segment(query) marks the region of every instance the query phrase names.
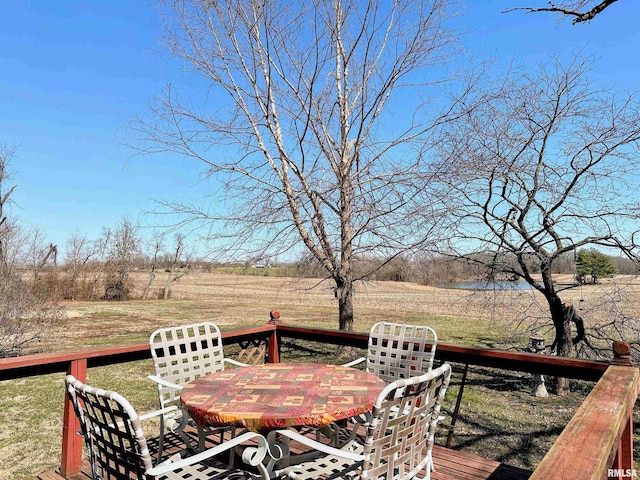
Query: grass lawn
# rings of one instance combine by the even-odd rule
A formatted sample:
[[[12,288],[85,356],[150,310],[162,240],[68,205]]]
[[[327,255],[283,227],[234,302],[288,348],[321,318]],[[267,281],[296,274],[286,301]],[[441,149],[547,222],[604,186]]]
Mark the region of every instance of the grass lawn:
[[[41,352],[146,342],[152,330],[163,326],[204,321],[216,322],[223,331],[263,324],[269,320],[269,310],[280,310],[282,321],[288,324],[330,328],[337,328],[337,306],[328,284],[318,284],[318,280],[268,276],[249,276],[226,273],[197,273],[186,275],[172,286],[171,299],[127,302],[76,302],[64,304],[66,314],[52,329],[48,338],[37,347]],[[584,384],[568,397],[536,398],[530,395],[530,377],[525,374],[514,374],[477,368],[470,373],[454,438],[454,448],[533,470],[582,400],[590,385]],[[385,320],[429,325],[435,328],[442,342],[500,348],[507,340],[522,348],[527,346],[528,328],[515,331],[513,325],[527,305],[540,302],[529,293],[499,298],[489,308],[486,295],[472,295],[465,291],[439,289],[411,284],[388,282],[371,282],[357,286],[355,330],[366,332],[375,321]],[[59,466],[63,389],[63,374],[55,374],[0,382],[0,479],[33,479],[36,474]],[[146,377],[152,370],[151,361],[145,361],[88,370],[88,383],[117,391],[127,397],[140,413],[157,408],[156,388]],[[449,411],[453,408],[459,380],[455,378],[447,398]],[[576,292],[575,302],[584,301],[585,292]],[[139,285],[145,285],[146,277],[139,273]],[[160,275],[155,285],[165,285]],[[295,357],[296,361],[308,361],[303,357]]]

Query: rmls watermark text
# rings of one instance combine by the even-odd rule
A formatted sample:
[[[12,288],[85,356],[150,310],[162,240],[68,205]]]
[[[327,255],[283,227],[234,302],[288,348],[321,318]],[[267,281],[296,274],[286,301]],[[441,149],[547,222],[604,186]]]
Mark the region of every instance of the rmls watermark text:
[[[611,478],[637,478],[637,471],[634,469],[608,469],[608,477]]]

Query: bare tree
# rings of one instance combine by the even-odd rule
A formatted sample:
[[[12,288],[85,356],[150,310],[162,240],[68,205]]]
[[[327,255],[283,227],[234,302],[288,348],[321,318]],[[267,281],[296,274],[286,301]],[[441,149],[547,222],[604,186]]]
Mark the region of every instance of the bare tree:
[[[130,291],[129,278],[129,273],[133,270],[136,260],[138,260],[140,252],[140,240],[138,234],[138,228],[129,218],[123,218],[115,229],[105,229],[103,236],[103,240],[106,247],[107,254],[104,268],[106,276],[105,295],[105,299],[110,300],[127,300]]]
[[[164,235],[156,232],[152,236],[152,241],[153,255],[151,261],[150,271],[149,276],[149,280],[143,292],[142,296],[142,300],[147,300],[149,292],[152,286],[156,276],[157,267],[159,258],[158,258],[164,244]]]
[[[526,13],[545,12],[557,13],[564,17],[573,17],[573,24],[592,21],[598,14],[603,12],[608,7],[617,2],[617,0],[574,0],[566,2],[556,3],[548,1],[548,7],[518,7],[505,10],[503,13],[515,11],[525,11]]]
[[[178,280],[186,274],[187,270],[185,267],[181,273],[176,273],[176,269],[179,265],[184,249],[184,236],[181,234],[175,234],[175,249],[173,253],[170,257],[170,265],[166,283],[163,292],[163,299],[166,300],[169,298],[170,290],[170,285]]]
[[[55,303],[44,301],[33,294],[21,280],[13,275],[6,275],[0,279],[0,358],[21,355],[35,342],[41,339],[51,324],[60,314],[60,310]]]
[[[6,185],[11,179],[9,168],[11,159],[15,153],[15,149],[10,148],[4,145],[0,144],[0,275],[5,275],[9,270],[9,255],[8,248],[9,238],[13,235],[12,228],[7,216],[7,210],[11,202],[11,196],[18,185]]]
[[[51,322],[59,313],[58,306],[41,296],[34,294],[27,284],[21,279],[16,267],[23,264],[28,255],[31,230],[24,227],[14,218],[10,218],[8,208],[12,201],[11,196],[17,186],[7,183],[10,179],[9,168],[15,150],[0,145],[0,357],[15,356],[23,353],[27,347],[42,337]]]
[[[484,104],[459,121],[445,126],[440,142],[441,154],[450,169],[448,199],[455,207],[456,214],[450,228],[453,238],[453,249],[469,259],[483,263],[488,274],[499,272],[525,281],[545,297],[555,332],[553,348],[558,355],[571,356],[575,344],[585,340],[583,321],[570,304],[563,302],[562,293],[565,288],[554,281],[554,263],[568,253],[589,245],[616,250],[634,259],[639,212],[637,182],[639,173],[640,115],[636,95],[618,101],[611,92],[594,89],[585,78],[592,62],[577,58],[565,68],[557,62],[534,73],[512,71],[500,89],[488,95]],[[471,246],[490,255],[467,254]],[[559,393],[566,392],[567,382],[559,385]]]
[[[57,266],[57,246],[47,242],[44,234],[39,227],[33,227],[27,234],[29,240],[25,254],[24,263],[32,268],[33,280],[37,281],[41,271],[48,262],[50,262]]]
[[[332,283],[338,303],[340,329],[352,330],[354,285],[361,277],[353,272],[353,257],[363,254],[389,259],[433,239],[433,216],[426,221],[425,182],[417,188],[412,181],[420,167],[413,147],[424,143],[436,125],[446,120],[451,103],[442,103],[441,87],[454,77],[445,71],[457,49],[456,38],[448,24],[452,11],[447,0],[383,2],[379,0],[295,1],[262,0],[220,1],[159,1],[166,32],[165,44],[172,56],[181,60],[204,81],[205,92],[199,105],[192,98],[181,101],[171,86],[152,105],[153,121],[138,120],[133,127],[141,133],[140,153],[176,153],[203,161],[219,186],[210,209],[199,205],[165,202],[164,206],[184,215],[185,219],[205,222],[210,236],[230,255],[247,258],[272,258],[283,253],[299,257],[301,245],[317,260]]]
[[[96,295],[97,286],[100,282],[100,268],[90,268],[91,260],[97,260],[101,252],[102,246],[100,241],[94,241],[90,239],[85,235],[76,231],[71,233],[66,242],[64,265],[67,275],[65,282],[64,298],[74,300],[81,298],[86,300],[93,299]]]
[[[38,297],[45,299],[59,300],[62,294],[61,283],[56,269],[49,269],[44,276],[40,274],[48,262],[57,267],[57,246],[52,243],[47,242],[45,236],[38,226],[23,230],[26,239],[24,251],[20,262],[23,267],[30,266],[32,275],[30,279],[26,280],[32,293]]]

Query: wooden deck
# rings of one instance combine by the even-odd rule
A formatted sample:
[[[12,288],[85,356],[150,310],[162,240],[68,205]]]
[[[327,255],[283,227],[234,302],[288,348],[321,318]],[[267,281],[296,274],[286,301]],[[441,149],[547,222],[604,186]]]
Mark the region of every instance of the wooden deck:
[[[433,453],[435,470],[430,477],[434,480],[525,480],[529,478],[532,472],[530,471],[506,465],[474,455],[435,445]],[[37,475],[39,480],[65,480],[57,471],[48,471]],[[91,478],[89,463],[84,461],[82,467],[82,473],[71,480],[86,480]],[[153,450],[153,439],[148,447]],[[293,444],[291,450],[295,450]]]
[[[521,480],[528,479],[532,472],[473,455],[438,446],[435,446],[433,453],[435,470],[430,477],[434,480],[470,480],[475,479],[498,480]]]

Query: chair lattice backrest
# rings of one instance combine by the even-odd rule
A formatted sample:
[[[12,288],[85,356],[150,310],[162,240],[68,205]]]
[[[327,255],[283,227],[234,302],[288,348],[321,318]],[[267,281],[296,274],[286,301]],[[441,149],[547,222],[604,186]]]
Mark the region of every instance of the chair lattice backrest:
[[[113,480],[145,479],[145,472],[152,467],[152,461],[138,416],[127,400],[117,393],[91,387],[68,375],[65,380],[67,393],[73,405],[75,412],[79,419],[87,448],[94,479]]]
[[[372,326],[369,336],[367,360],[367,370],[389,383],[399,379],[418,375],[428,372],[432,369],[437,345],[437,334],[431,327],[401,324],[386,322],[379,322]]]
[[[151,334],[149,342],[156,375],[164,380],[181,386],[195,379],[213,372],[224,370],[224,358],[223,347],[220,330],[213,322],[202,323],[158,329]],[[179,404],[179,392],[175,388],[159,385],[160,404],[162,408],[175,404]]]
[[[440,367],[418,377],[399,380],[390,384],[380,395],[374,405],[371,422],[368,426],[364,446],[364,461],[362,467],[362,478],[384,478],[388,480],[411,478],[422,470],[431,468],[435,431],[441,406],[450,381],[451,369],[450,364],[445,364]]]
[[[267,351],[267,346],[265,341],[249,341],[245,342],[240,342],[241,349],[238,353],[237,360],[248,365],[260,365],[265,363],[265,358]]]

